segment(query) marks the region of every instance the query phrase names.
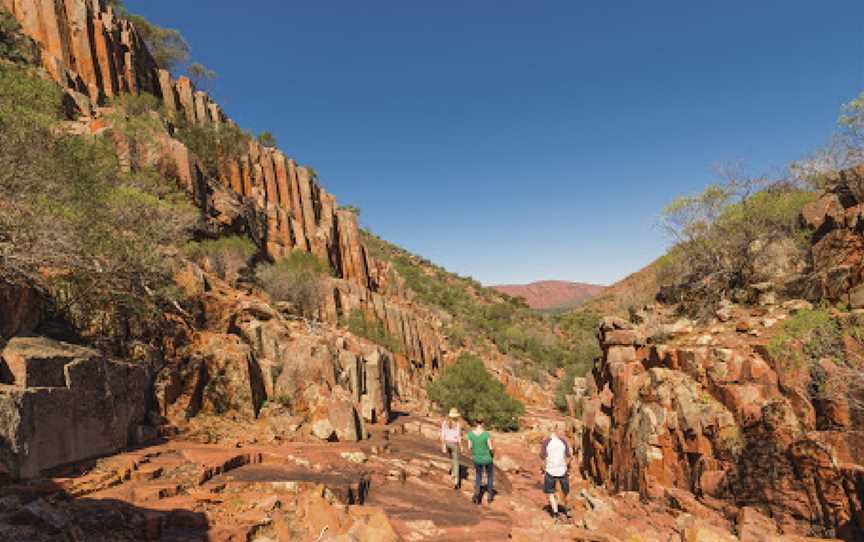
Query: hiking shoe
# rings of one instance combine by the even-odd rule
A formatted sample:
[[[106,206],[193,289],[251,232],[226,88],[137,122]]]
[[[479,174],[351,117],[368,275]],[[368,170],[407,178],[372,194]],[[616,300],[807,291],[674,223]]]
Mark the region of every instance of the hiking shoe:
[[[488,493],[488,503],[490,504],[492,503],[497,492],[492,491]]]
[[[476,505],[482,504],[481,503],[481,496],[475,494],[472,498],[472,502]]]

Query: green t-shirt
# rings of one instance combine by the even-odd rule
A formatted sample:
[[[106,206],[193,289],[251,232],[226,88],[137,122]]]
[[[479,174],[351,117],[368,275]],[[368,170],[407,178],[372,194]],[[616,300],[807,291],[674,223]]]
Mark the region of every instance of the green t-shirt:
[[[478,434],[473,431],[469,431],[467,436],[471,444],[472,459],[475,464],[486,465],[492,463],[492,455],[489,446],[489,442],[490,436],[488,432],[484,431],[482,433]]]

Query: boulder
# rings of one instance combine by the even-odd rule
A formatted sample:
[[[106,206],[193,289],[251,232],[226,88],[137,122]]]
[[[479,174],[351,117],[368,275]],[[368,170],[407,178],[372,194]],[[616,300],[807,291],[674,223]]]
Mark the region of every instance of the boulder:
[[[33,332],[37,327],[42,317],[42,298],[35,289],[26,285],[22,282],[13,282],[0,280],[0,339],[12,337],[19,334],[27,334]]]
[[[146,368],[107,359],[94,350],[41,337],[12,339],[0,355],[3,360],[12,360],[16,376],[12,385],[0,385],[0,462],[4,463],[14,478],[36,477],[42,470],[68,463],[117,452],[128,445],[134,436],[134,428],[146,421],[148,378]]]

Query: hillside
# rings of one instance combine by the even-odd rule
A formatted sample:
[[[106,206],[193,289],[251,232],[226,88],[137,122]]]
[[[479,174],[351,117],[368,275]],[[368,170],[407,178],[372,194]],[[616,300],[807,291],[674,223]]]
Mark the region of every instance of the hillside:
[[[575,282],[548,280],[524,284],[493,285],[491,288],[511,296],[523,299],[532,309],[545,310],[571,308],[580,304],[591,298],[601,294],[605,290],[603,286]]]

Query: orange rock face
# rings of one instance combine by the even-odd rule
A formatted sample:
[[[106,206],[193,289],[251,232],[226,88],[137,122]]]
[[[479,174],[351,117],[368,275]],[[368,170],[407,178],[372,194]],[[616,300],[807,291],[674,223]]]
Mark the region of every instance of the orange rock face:
[[[648,344],[641,328],[621,319],[605,318],[599,331],[605,357],[594,367],[592,392],[584,403],[583,472],[594,481],[616,491],[637,491],[645,497],[659,498],[672,488],[689,491],[708,501],[719,499],[738,506],[751,506],[757,509],[742,513],[743,531],[762,521],[756,512],[772,517],[781,533],[833,537],[854,540],[863,535],[856,521],[862,510],[864,467],[861,454],[849,450],[864,450],[864,421],[860,416],[836,415],[849,407],[845,399],[813,400],[811,374],[802,368],[772,359],[761,341],[743,339],[730,321],[721,334],[707,339],[696,330],[677,338],[674,345]]]

